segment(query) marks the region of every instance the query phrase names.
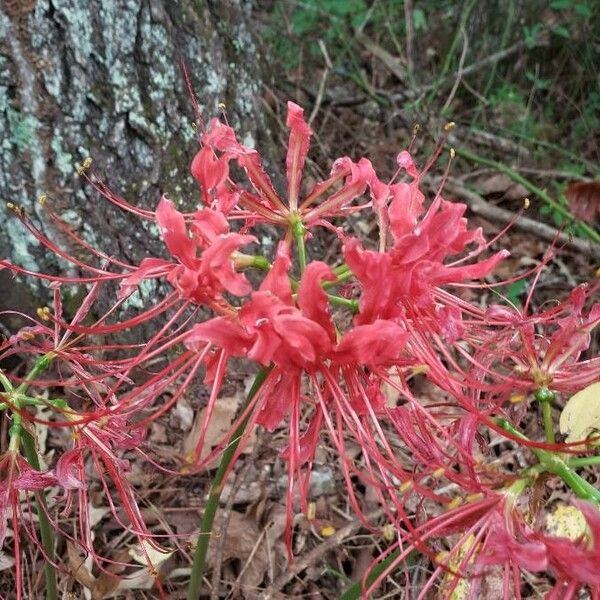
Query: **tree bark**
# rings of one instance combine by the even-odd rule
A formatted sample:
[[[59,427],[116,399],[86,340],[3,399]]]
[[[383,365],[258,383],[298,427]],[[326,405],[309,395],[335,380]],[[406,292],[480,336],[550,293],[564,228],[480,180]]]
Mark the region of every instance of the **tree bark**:
[[[112,208],[76,174],[76,164],[91,156],[95,173],[105,180],[109,187],[132,203],[152,210],[163,192],[187,211],[198,204],[198,187],[189,174],[189,164],[198,147],[193,129],[194,111],[181,66],[185,61],[203,114],[208,118],[218,114],[221,101],[227,106],[227,117],[247,143],[256,136],[261,121],[256,100],[260,91],[257,50],[250,32],[251,2],[240,0],[213,2],[198,0],[105,0],[85,3],[78,0],[0,0],[0,127],[2,148],[0,170],[0,256],[33,270],[58,272],[70,267],[37,244],[5,207],[6,201],[22,206],[44,233],[68,248],[71,242],[51,227],[36,199],[46,194],[54,209],[90,243],[107,253],[136,264],[145,255],[161,256],[162,245],[154,232],[135,217]],[[48,298],[47,289],[15,280],[4,270],[0,274],[0,308],[43,304]]]

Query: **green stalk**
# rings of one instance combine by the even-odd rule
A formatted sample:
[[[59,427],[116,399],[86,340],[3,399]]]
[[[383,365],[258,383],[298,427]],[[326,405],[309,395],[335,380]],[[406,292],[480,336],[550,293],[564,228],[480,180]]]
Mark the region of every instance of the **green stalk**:
[[[353,311],[351,312],[357,313],[359,308],[359,304],[357,300],[353,299],[349,299],[334,295],[328,294],[329,301],[332,305],[336,305],[348,308]]]
[[[39,526],[42,544],[45,550],[47,559],[44,566],[46,585],[46,600],[58,600],[58,595],[56,573],[53,563],[55,562],[54,543],[54,535],[47,514],[47,508],[45,500],[45,494],[41,491],[35,494],[37,511],[39,522]],[[41,467],[34,439],[29,432],[23,430],[22,439],[26,459],[33,468],[39,471]]]
[[[540,448],[530,447],[530,450],[535,454],[544,470],[559,476],[570,489],[580,498],[594,502],[600,506],[600,490],[596,488],[579,475],[573,470],[572,465],[567,462],[557,453],[551,452]],[[513,427],[506,419],[500,418],[493,419],[501,428],[517,437],[524,440],[529,439]]]
[[[574,215],[567,209],[555,200],[544,190],[538,187],[530,181],[509,167],[499,162],[486,158],[480,156],[467,150],[455,147],[456,154],[474,163],[490,167],[506,175],[513,181],[520,184],[531,193],[537,196],[550,207],[570,222],[576,222],[580,228],[588,238],[600,243],[600,234],[596,230],[585,223],[576,219]]]
[[[305,243],[304,236],[306,231],[302,222],[299,218],[295,218],[291,225],[293,237],[296,244],[298,261],[301,276],[306,267],[307,261]]]
[[[543,421],[545,434],[545,438],[548,443],[554,444],[555,442],[554,424],[551,412],[551,402],[554,400],[555,396],[554,392],[545,387],[543,387],[536,390],[535,395],[536,400],[540,403],[542,410]]]
[[[44,565],[46,585],[46,600],[58,600],[58,594],[56,574],[54,566],[55,559],[54,546],[54,535],[47,514],[47,510],[44,493],[40,491],[35,494],[41,540],[47,559]],[[10,450],[17,452],[20,440],[24,449],[25,457],[32,468],[38,471],[40,470],[40,462],[34,438],[30,433],[23,429],[21,415],[16,411],[13,415],[13,421],[10,431]],[[47,369],[56,355],[51,352],[35,360],[35,365],[22,382],[10,396],[17,411],[22,406],[22,398],[30,385],[40,373]]]
[[[600,456],[592,456],[590,457],[580,457],[568,459],[566,461],[569,467],[574,468],[578,468],[587,466],[600,465]]]
[[[197,546],[195,552],[187,595],[187,600],[198,600],[199,596],[210,538],[223,487],[224,478],[229,469],[232,460],[235,454],[241,438],[247,426],[250,416],[249,414],[240,424],[231,436],[228,444],[223,453],[220,463],[212,481],[206,506],[202,519]],[[261,368],[256,376],[241,410],[245,410],[264,382],[272,367]]]

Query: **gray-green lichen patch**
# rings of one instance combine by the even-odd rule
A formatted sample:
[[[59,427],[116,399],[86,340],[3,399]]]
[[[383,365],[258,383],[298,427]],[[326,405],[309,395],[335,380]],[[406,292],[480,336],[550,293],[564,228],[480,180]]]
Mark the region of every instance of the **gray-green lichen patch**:
[[[74,160],[73,155],[64,149],[62,136],[58,130],[53,135],[51,143],[51,148],[54,153],[54,163],[64,177],[66,179],[73,174],[73,168]]]

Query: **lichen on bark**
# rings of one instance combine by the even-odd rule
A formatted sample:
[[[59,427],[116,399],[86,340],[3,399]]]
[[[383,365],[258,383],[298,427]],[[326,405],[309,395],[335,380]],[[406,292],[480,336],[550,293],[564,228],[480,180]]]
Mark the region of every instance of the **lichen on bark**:
[[[187,169],[197,146],[191,126],[194,116],[181,65],[185,61],[204,116],[216,116],[219,103],[226,102],[228,118],[244,137],[253,139],[261,125],[260,107],[256,101],[261,87],[257,51],[248,26],[253,3],[242,0],[219,2],[152,0],[104,0],[98,3],[74,0],[1,1],[0,6],[0,129],[3,133],[0,173],[0,223],[0,255],[31,269],[55,271],[67,265],[58,265],[7,213],[5,201],[21,204],[46,234],[56,238],[35,200],[46,193],[57,212],[74,225],[88,242],[99,245],[105,252],[136,263],[144,255],[161,253],[160,243],[135,218],[102,205],[96,193],[78,179],[74,164],[91,155],[95,172],[128,201],[152,209],[164,192],[186,210],[196,206],[199,192]],[[0,309],[13,304],[16,285],[0,285]],[[45,291],[37,287],[34,305]],[[10,275],[0,272],[3,284]]]

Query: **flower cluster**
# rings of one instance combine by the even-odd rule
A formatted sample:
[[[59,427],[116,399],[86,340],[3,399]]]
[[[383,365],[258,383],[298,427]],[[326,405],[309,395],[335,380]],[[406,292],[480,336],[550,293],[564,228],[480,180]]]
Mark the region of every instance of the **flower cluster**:
[[[295,491],[303,511],[308,512],[310,474],[319,442],[326,438],[337,454],[351,505],[366,524],[356,482],[371,487],[398,536],[387,552],[396,556],[384,574],[402,565],[408,553],[417,550],[429,556],[435,570],[420,597],[441,577],[441,590],[450,597],[462,576],[481,581],[490,564],[506,567],[505,594],[519,595],[519,572],[550,570],[570,595],[583,583],[600,593],[600,581],[591,565],[600,543],[597,506],[578,503],[592,533],[588,541],[548,537],[519,506],[519,498],[532,492],[543,472],[560,477],[578,496],[597,504],[600,496],[559,451],[554,439],[530,440],[518,429],[524,413],[515,409],[515,397],[532,397],[541,389],[572,393],[600,378],[600,360],[583,358],[592,329],[600,322],[600,305],[587,306],[597,286],[578,287],[564,303],[534,313],[508,305],[484,307],[466,301],[461,287],[477,287],[509,253],[505,249],[492,253],[480,229],[469,229],[465,205],[444,200],[439,190],[429,202],[422,190],[424,175],[406,149],[397,156],[397,172],[389,183],[380,180],[369,160],[336,159],[327,178],[306,191],[301,183],[312,133],[300,107],[289,102],[286,194],[278,193],[255,150],[240,144],[232,128],[215,118],[201,134],[201,146],[190,167],[200,187],[201,207],[193,213],[182,213],[171,199],[162,196],[154,212],[131,206],[90,175],[83,175],[109,202],[157,224],[168,257],[147,257],[133,266],[88,245],[44,202],[48,217],[82,252],[70,253],[51,242],[19,208],[14,210],[29,232],[71,267],[69,276],[34,273],[3,259],[0,267],[48,281],[53,291],[53,308],[39,309],[37,317],[0,346],[0,357],[31,357],[32,371],[1,374],[2,408],[12,418],[9,447],[0,464],[0,541],[4,541],[7,519],[12,518],[14,554],[20,561],[18,523],[35,542],[34,507],[21,501],[22,492],[36,492],[39,516],[70,540],[55,515],[58,505],[79,515],[77,542],[99,561],[91,534],[88,493],[90,473],[99,481],[117,521],[141,542],[159,544],[145,526],[128,473],[131,455],[149,460],[168,473],[184,476],[206,468],[230,447],[229,468],[257,425],[271,431],[286,427],[288,441],[280,456],[289,464],[287,545],[291,549]],[[179,401],[198,376],[211,388],[194,451],[182,457],[179,464],[158,465],[144,444],[146,429]],[[259,368],[256,387],[231,428],[208,456],[202,456],[205,438],[234,357]],[[498,434],[532,449],[531,465],[519,474],[490,465],[487,442]],[[71,434],[53,470],[44,470],[32,460],[36,422]],[[167,291],[155,304],[126,319],[122,308],[145,280],[156,280]],[[330,236],[342,249],[334,265],[312,256],[310,241],[316,236]],[[84,285],[87,293],[74,316],[65,316],[62,305],[65,286]],[[346,225],[351,216],[377,222],[378,239],[357,238]],[[156,322],[153,335],[141,345],[120,340],[131,328]],[[259,245],[265,223],[282,233],[276,247]],[[105,314],[96,313],[96,299],[112,292],[115,302]],[[441,539],[458,533],[455,549],[440,560]],[[581,557],[581,567],[569,572],[564,556],[571,551]],[[432,400],[418,395],[418,382],[435,390]],[[360,451],[348,452],[349,442]]]

